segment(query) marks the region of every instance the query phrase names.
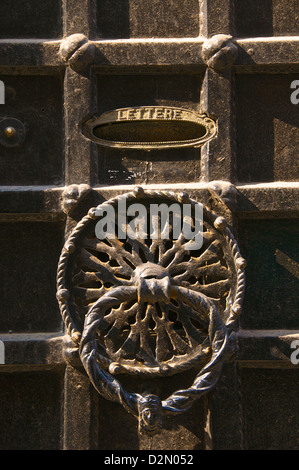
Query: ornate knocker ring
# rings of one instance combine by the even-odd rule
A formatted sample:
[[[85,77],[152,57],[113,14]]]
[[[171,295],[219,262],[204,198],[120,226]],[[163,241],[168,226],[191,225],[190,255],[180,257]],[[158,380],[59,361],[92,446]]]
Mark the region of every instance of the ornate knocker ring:
[[[151,203],[177,203],[180,208],[184,203],[191,207],[191,218],[194,226],[195,208],[199,203],[185,195],[159,191],[145,191],[140,188],[132,192],[116,197],[93,209],[78,224],[65,244],[59,263],[57,281],[57,295],[67,332],[78,345],[81,362],[95,388],[104,398],[121,403],[125,409],[139,418],[139,430],[154,434],[162,427],[162,414],[179,413],[190,408],[195,400],[214,388],[219,378],[226,355],[229,334],[236,319],[240,313],[245,284],[244,269],[246,264],[240,253],[236,242],[224,220],[203,206],[202,245],[195,250],[190,249],[190,242],[182,231],[174,238],[174,218],[168,222],[169,238],[132,238],[128,236],[122,241],[118,238],[98,240],[95,234],[95,226],[103,209],[109,205],[115,208],[117,217],[118,203],[125,201],[129,205],[138,201],[146,207],[147,215]],[[176,391],[164,400],[153,394],[130,393],[124,390],[116,375],[131,374],[149,378],[176,374],[202,363],[205,364],[196,376],[192,385]]]

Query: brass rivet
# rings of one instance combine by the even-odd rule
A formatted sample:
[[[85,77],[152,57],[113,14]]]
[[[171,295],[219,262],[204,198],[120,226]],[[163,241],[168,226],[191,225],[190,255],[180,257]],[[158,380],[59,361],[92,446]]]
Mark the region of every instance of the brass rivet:
[[[64,302],[69,298],[69,291],[66,289],[61,289],[59,290],[58,290],[57,294],[57,298],[59,301]]]
[[[179,202],[184,203],[182,204],[186,204],[190,202],[190,200],[189,196],[187,192],[181,192],[178,197]]]
[[[114,362],[115,363],[110,363],[109,367],[108,368],[110,373],[114,375],[115,374],[116,374],[120,373],[121,369],[120,365],[118,363]]]
[[[212,350],[210,346],[207,347],[203,349],[203,353],[208,355],[209,354],[210,354]]]
[[[73,254],[76,249],[76,248],[75,244],[71,242],[67,242],[64,247],[66,252],[71,254],[72,252]]]
[[[73,331],[71,335],[71,338],[74,343],[78,344],[80,342],[81,338],[81,333],[77,331]]]
[[[16,129],[12,127],[6,127],[4,131],[7,138],[9,138],[13,137],[16,133]]]
[[[88,212],[88,216],[92,219],[96,219],[97,217],[96,212],[96,208],[90,208]]]
[[[238,258],[236,261],[236,265],[238,269],[244,270],[246,268],[247,264],[246,260],[243,258]]]
[[[217,217],[215,221],[214,222],[214,226],[216,229],[223,230],[227,227],[227,222],[225,218],[223,217]]]
[[[241,305],[237,304],[235,305],[234,305],[232,309],[233,311],[234,316],[239,316],[241,314],[242,310]]]
[[[136,198],[141,197],[145,196],[144,195],[144,189],[140,186],[138,186],[134,188],[133,193]]]

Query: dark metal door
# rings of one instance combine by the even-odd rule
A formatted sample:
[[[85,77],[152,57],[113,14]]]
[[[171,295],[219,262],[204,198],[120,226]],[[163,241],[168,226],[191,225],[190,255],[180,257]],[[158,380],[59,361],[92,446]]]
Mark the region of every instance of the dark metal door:
[[[298,449],[298,352],[299,344],[298,309],[298,103],[299,74],[298,0],[157,0],[148,2],[144,0],[31,0],[27,2],[7,0],[0,5],[0,80],[6,96],[0,105],[0,184],[1,266],[2,270],[0,324],[0,449],[192,450],[201,449]],[[230,338],[229,351],[218,385],[183,414],[169,418],[160,434],[153,436],[138,433],[138,421],[119,404],[107,400],[98,394],[78,360],[74,346],[67,335],[56,297],[56,277],[59,258],[65,240],[91,207],[137,187],[186,193],[226,219],[247,262],[245,295],[242,313]],[[178,108],[208,116],[217,125],[217,135],[199,146],[180,146],[176,148],[127,148],[123,146],[103,146],[84,135],[82,122],[111,110],[142,107],[166,113]],[[164,392],[181,388],[181,375],[177,374],[161,381]],[[129,376],[124,379],[129,390],[136,390],[138,379]],[[185,381],[192,383],[190,371],[185,371]]]

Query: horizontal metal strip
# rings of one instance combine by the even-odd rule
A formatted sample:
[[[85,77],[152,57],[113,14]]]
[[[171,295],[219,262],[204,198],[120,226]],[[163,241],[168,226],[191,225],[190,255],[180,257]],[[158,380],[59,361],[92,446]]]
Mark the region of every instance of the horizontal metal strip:
[[[274,366],[282,364],[286,367],[295,367],[299,368],[299,364],[295,364],[299,358],[299,330],[266,330],[239,330],[236,336],[237,346],[238,351],[235,358],[243,366],[259,367],[259,364],[266,363],[265,366],[269,363],[273,363]]]
[[[228,359],[233,361],[237,361],[241,366],[250,367],[272,367],[273,365],[279,367],[299,367],[295,362],[299,355],[295,350],[299,350],[299,330],[238,330],[231,339],[229,350],[232,354]],[[60,365],[65,364],[63,353],[63,336],[58,333],[51,333],[47,334],[40,333],[32,334],[0,334],[0,340],[4,342],[5,352],[5,364],[0,366],[0,372],[9,369],[23,365],[35,366]]]
[[[238,193],[237,196],[236,212],[239,217],[256,217],[260,215],[263,217],[271,217],[279,215],[281,217],[288,217],[295,216],[297,211],[299,210],[299,182],[275,182],[271,183],[264,183],[248,185],[238,185],[237,188]]]
[[[224,194],[224,199],[230,201],[232,209],[239,217],[277,217],[296,217],[299,210],[299,183],[291,182],[278,182],[276,183],[266,183],[247,185],[238,185],[230,192]],[[26,187],[2,186],[0,190],[0,219],[14,219],[18,220],[25,219],[32,220],[40,215],[45,218],[64,217],[60,199],[65,188],[41,187],[30,186]],[[191,183],[143,185],[144,189],[168,190],[178,192],[185,191],[192,197],[206,204],[211,195],[209,189],[216,185],[221,193],[222,182],[212,182],[208,183]],[[112,198],[119,194],[132,191],[136,185],[122,185],[118,186],[93,187],[100,200]]]
[[[259,38],[241,39],[236,41],[239,47],[240,52],[238,58],[237,65],[258,66],[276,65],[299,64],[299,36],[293,37],[281,37]]]
[[[26,333],[19,334],[15,333],[9,334],[0,334],[0,339],[4,344],[4,363],[6,364],[0,366],[0,372],[6,368],[16,367],[22,365],[52,365],[63,365],[65,362],[63,356],[63,336],[56,332],[56,333]]]
[[[41,217],[46,220],[50,219],[64,218],[64,215],[61,204],[61,197],[64,188],[57,188],[42,186],[31,186],[27,187],[13,186],[9,186],[5,187],[0,187],[0,219],[19,220],[37,220]]]
[[[231,209],[240,217],[275,217],[279,214],[282,217],[294,217],[299,210],[299,183],[288,182],[271,183],[246,185],[237,185],[230,191],[228,185],[221,195],[225,201],[229,201]],[[208,183],[190,183],[143,185],[144,189],[152,190],[151,189],[180,192],[185,191],[193,198],[207,204],[210,197],[210,188],[216,187],[216,193],[221,192],[222,182],[210,182]],[[94,188],[103,198],[108,199],[122,193],[132,191],[135,186],[131,185],[119,185],[121,186]]]
[[[127,39],[91,41],[97,47],[93,65],[103,67],[118,67],[183,66],[192,66],[205,65],[201,56],[201,50],[205,37],[197,38],[169,39]],[[283,64],[299,64],[299,36],[287,37],[255,38],[235,40],[239,47],[239,53],[236,66],[247,66]],[[53,41],[31,39],[27,40],[21,39],[1,39],[0,44],[0,67],[61,67],[63,64],[58,54],[61,41],[57,40]]]
[[[30,39],[30,40],[21,39],[9,40],[3,39],[5,40],[0,40],[0,69],[3,67],[37,67],[42,69],[44,67],[64,67],[58,54],[61,41],[47,41]],[[34,71],[28,71],[29,74],[34,73]]]

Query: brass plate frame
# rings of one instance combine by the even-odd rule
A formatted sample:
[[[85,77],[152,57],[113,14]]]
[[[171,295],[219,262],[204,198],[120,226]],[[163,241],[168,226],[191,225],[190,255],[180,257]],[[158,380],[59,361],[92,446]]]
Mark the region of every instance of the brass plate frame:
[[[153,149],[160,149],[190,147],[198,147],[217,136],[217,124],[215,121],[204,114],[200,114],[192,110],[177,107],[163,106],[139,106],[135,107],[121,108],[106,112],[100,115],[95,115],[87,119],[81,123],[81,130],[85,137],[102,146],[116,148],[144,149],[148,150]],[[197,138],[184,140],[158,141],[133,141],[105,140],[95,135],[95,128],[108,124],[132,123],[132,132],[134,132],[134,123],[141,122],[146,122],[150,124],[158,121],[163,122],[188,123],[197,124],[205,129],[205,133]]]

